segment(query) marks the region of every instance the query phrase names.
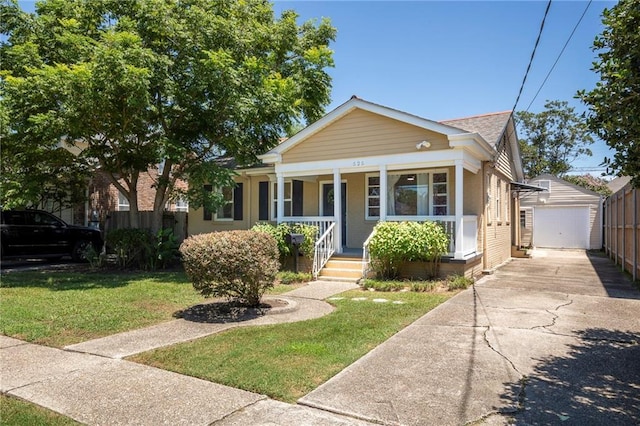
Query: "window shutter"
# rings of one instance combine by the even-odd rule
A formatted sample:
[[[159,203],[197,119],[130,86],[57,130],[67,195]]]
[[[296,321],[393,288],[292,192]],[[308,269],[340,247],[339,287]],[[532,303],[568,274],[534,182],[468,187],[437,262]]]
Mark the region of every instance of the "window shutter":
[[[263,182],[259,182],[259,220],[264,220],[265,221],[269,220],[268,205],[269,207],[269,184],[268,180]]]
[[[203,211],[203,220],[207,221],[211,221],[212,219],[212,211],[204,206]],[[209,193],[212,192],[213,187],[211,186],[213,185],[204,185],[204,191]]]
[[[243,183],[238,183],[234,189],[233,199],[234,205],[234,215],[233,220],[243,220]]]
[[[303,216],[303,187],[304,181],[294,180],[292,182],[292,204],[293,202],[292,211],[292,216]]]

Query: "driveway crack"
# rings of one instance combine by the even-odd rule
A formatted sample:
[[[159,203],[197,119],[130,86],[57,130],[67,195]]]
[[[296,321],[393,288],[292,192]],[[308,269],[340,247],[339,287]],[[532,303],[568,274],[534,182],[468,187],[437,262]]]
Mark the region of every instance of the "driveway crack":
[[[552,320],[550,324],[540,325],[532,327],[531,330],[536,330],[534,329],[542,328],[552,333],[552,331],[548,328],[555,326],[559,316],[556,312],[561,308],[567,306],[572,305],[573,301],[574,300],[570,299],[565,303],[561,304],[557,306],[552,310],[546,310],[544,311],[552,315]]]
[[[510,364],[514,371],[515,371],[522,377],[526,376],[521,372],[519,370],[516,366],[511,360],[492,345],[488,338],[488,332],[490,331],[491,327],[486,327],[485,332],[484,330],[483,337],[485,342],[489,348]]]

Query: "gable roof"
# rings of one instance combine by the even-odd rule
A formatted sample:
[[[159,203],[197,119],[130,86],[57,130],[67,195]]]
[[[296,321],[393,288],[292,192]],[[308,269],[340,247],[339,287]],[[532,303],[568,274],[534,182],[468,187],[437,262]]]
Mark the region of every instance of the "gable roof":
[[[617,177],[610,181],[607,185],[607,187],[613,192],[611,193],[615,193],[624,187],[630,182],[631,178],[628,176],[620,176],[622,177]]]
[[[456,119],[440,121],[440,123],[458,128],[463,129],[469,132],[478,133],[490,144],[495,147],[505,131],[511,116],[511,111],[504,111]]]
[[[448,136],[474,134],[474,138],[478,144],[485,146],[485,152],[493,151],[496,143],[501,135],[496,136],[499,131],[491,128],[490,124],[499,122],[496,120],[491,120],[482,127],[485,134],[496,140],[488,140],[480,133],[444,122],[438,122],[374,103],[352,96],[349,100],[336,108],[317,121],[311,124],[273,149],[259,157],[262,161],[270,162],[274,161],[282,154],[304,140],[345,116],[356,108],[418,127]],[[505,128],[508,118],[501,125],[500,132]],[[467,124],[476,123],[472,119]],[[459,120],[453,120],[458,124]]]
[[[565,186],[570,187],[587,195],[588,195],[600,198],[602,197],[601,194],[581,186],[574,184],[552,174],[545,173],[529,180],[529,182],[533,182],[541,180],[549,180]]]

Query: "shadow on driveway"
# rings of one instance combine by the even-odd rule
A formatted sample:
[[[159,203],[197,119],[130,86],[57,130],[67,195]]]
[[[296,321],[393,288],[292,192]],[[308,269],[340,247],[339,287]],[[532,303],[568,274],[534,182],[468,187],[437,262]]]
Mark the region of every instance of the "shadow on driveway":
[[[594,328],[578,332],[580,342],[571,346],[566,356],[553,356],[541,358],[535,368],[534,374],[527,378],[523,394],[520,382],[507,384],[507,392],[501,396],[509,401],[520,400],[526,409],[514,415],[515,424],[545,424],[592,425],[608,424],[623,425],[640,425],[640,335],[633,333]]]

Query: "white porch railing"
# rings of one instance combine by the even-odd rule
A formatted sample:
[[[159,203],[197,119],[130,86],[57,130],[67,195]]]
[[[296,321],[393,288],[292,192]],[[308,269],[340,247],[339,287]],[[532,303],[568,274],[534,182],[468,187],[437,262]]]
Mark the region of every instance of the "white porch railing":
[[[314,279],[317,279],[320,271],[324,267],[335,251],[334,236],[335,221],[326,230],[315,243],[313,267],[312,272]]]
[[[324,234],[331,225],[335,222],[335,218],[332,216],[286,216],[288,217],[283,217],[281,222],[293,223],[297,223],[307,225],[316,226],[318,229],[318,234],[315,239],[317,239]]]
[[[454,257],[456,252],[456,245],[455,247],[456,235],[455,216],[420,216],[422,217],[408,216],[404,217],[397,216],[393,217],[388,217],[386,221],[421,221],[431,221],[439,223],[443,226],[446,233],[450,241],[447,256]],[[464,257],[477,253],[477,239],[478,235],[477,222],[477,216],[473,215],[463,216],[463,235],[461,252]],[[370,241],[375,234],[375,229],[365,241],[363,245],[363,256],[362,260],[363,266],[363,277],[365,277],[369,271],[371,262],[369,250]]]

